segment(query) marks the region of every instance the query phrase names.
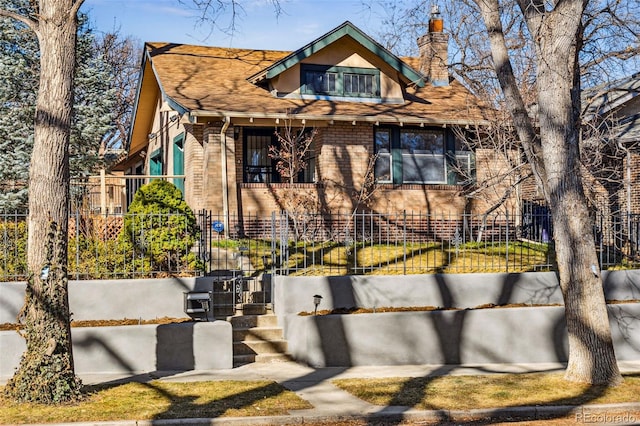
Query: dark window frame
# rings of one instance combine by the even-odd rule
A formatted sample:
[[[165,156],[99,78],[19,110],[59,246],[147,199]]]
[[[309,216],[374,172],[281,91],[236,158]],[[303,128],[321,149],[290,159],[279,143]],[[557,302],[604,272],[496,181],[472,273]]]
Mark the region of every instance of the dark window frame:
[[[243,183],[285,183],[282,178],[276,167],[278,161],[269,157],[269,146],[278,146],[278,141],[275,133],[278,128],[256,127],[243,127],[243,156],[242,171],[243,175],[242,180]],[[255,136],[267,138],[271,139],[265,150],[267,156],[263,164],[251,164],[249,156],[254,150],[249,148],[250,138]],[[316,156],[313,149],[307,153],[307,167],[298,173],[297,179],[297,183],[315,183],[315,160]]]
[[[301,93],[305,95],[319,95],[358,98],[380,98],[381,94],[380,87],[380,70],[373,68],[350,67],[306,64],[302,64],[301,69]],[[371,78],[371,91],[351,91],[347,92],[345,88],[345,75],[353,78],[357,77],[359,82],[361,76],[365,81]],[[335,76],[335,87],[331,87],[326,90],[318,90],[317,85],[312,81],[323,75],[327,76],[330,75]]]
[[[377,156],[374,173],[377,183],[388,183],[396,185],[407,184],[430,185],[455,185],[463,183],[463,179],[456,171],[456,165],[464,161],[469,169],[469,173],[473,175],[474,162],[473,153],[467,150],[458,150],[460,143],[449,129],[432,127],[402,126],[380,126],[374,127],[373,138],[374,152]],[[441,135],[442,139],[441,147],[436,152],[423,149],[412,149],[406,146],[402,146],[402,133],[406,134],[413,133],[435,134]],[[434,160],[442,159],[442,179],[429,179],[429,171],[424,175],[425,179],[408,179],[404,177],[411,172],[409,163],[414,162],[414,169],[419,169],[420,162],[426,164]]]

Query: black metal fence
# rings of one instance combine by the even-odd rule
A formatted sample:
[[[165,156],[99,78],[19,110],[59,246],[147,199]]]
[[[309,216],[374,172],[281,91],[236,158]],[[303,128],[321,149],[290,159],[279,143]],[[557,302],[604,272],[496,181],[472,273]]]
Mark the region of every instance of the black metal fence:
[[[206,211],[197,212],[197,229],[193,245],[185,246],[165,245],[158,261],[151,252],[153,240],[167,237],[140,226],[159,228],[173,226],[181,220],[178,215],[158,217],[150,221],[134,221],[138,228],[124,227],[126,214],[82,214],[76,211],[69,219],[69,276],[73,279],[105,279],[207,274],[217,270],[241,271],[244,277],[259,277],[265,273],[308,275],[456,273],[475,272],[510,272],[554,270],[553,223],[546,207],[530,204],[519,212],[495,212],[489,215],[410,212],[361,212],[329,215],[316,213],[292,214],[284,212],[263,216],[225,216]],[[637,266],[640,260],[640,217],[636,215],[597,215],[593,223],[601,268]],[[0,281],[25,280],[27,272],[26,261],[27,230],[25,213],[0,213]]]
[[[417,212],[327,214],[309,213],[301,214],[273,213],[269,216],[225,217],[208,212],[199,213],[199,221],[203,239],[200,248],[206,260],[205,270],[213,270],[225,266],[220,261],[231,247],[235,255],[226,265],[247,270],[252,274],[264,272],[307,275],[384,274],[412,274],[442,272],[512,272],[553,270],[555,258],[553,239],[553,226],[550,213],[544,206],[530,204],[518,213],[466,214],[441,214]],[[639,262],[638,247],[640,232],[640,218],[636,215],[599,215],[595,220],[594,230],[601,267],[632,267]]]

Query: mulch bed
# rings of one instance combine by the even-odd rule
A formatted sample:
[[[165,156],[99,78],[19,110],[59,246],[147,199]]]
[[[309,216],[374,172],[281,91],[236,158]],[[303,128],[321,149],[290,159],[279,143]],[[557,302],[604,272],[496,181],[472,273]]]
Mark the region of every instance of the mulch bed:
[[[156,324],[158,325],[189,322],[194,322],[194,320],[190,318],[181,318],[161,317],[163,318],[149,319],[151,320],[133,319],[107,320],[90,320],[78,321],[72,320],[71,327],[96,327],[115,326],[138,325]],[[0,331],[5,331],[18,330],[22,328],[21,325],[13,323],[4,323],[0,325]]]
[[[331,310],[318,310],[316,313],[312,312],[300,312],[299,316],[318,315],[334,315],[393,312],[412,312],[429,311],[452,310],[465,310],[462,308],[448,308],[429,306],[424,306],[420,307],[400,307],[360,308],[355,307],[347,308],[339,308]],[[158,324],[156,325],[190,322],[196,322],[190,318],[180,318],[162,317],[148,320],[136,319],[104,320],[88,320],[78,321],[72,320],[71,327],[94,327],[135,325]],[[486,304],[471,308],[465,309],[485,309],[508,308],[558,306],[563,306],[560,304],[539,304],[533,305],[522,303],[500,305],[492,304]],[[0,331],[9,331],[22,329],[21,325],[14,323],[2,323],[0,326]],[[608,300],[607,304],[615,304],[636,303],[640,300]]]

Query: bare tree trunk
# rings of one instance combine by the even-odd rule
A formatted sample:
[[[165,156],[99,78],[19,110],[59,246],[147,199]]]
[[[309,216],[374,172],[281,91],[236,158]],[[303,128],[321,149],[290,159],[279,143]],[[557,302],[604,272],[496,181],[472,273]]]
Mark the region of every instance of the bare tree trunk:
[[[554,226],[554,238],[561,288],[565,303],[565,313],[569,342],[569,361],[565,376],[568,380],[598,384],[616,384],[622,381],[615,357],[593,235],[593,230],[580,172],[579,147],[580,127],[580,89],[577,57],[581,39],[581,21],[584,5],[582,0],[572,0],[556,3],[554,10],[545,10],[545,2],[536,0],[518,0],[534,42],[537,59],[536,85],[538,94],[539,122],[540,136],[537,136],[514,77],[500,19],[498,0],[475,0],[484,20],[490,39],[494,66],[520,139],[537,182],[551,209]]]
[[[537,44],[538,65],[537,82],[541,139],[544,156],[543,161],[547,176],[546,184],[549,203],[554,224],[554,237],[561,288],[565,304],[565,312],[569,342],[569,361],[566,373],[567,380],[591,383],[617,384],[622,380],[617,364],[613,346],[593,232],[593,225],[584,191],[581,173],[579,146],[580,136],[580,89],[578,61],[579,43],[581,35],[582,0],[558,6],[555,13],[542,20],[538,15],[528,18],[529,27],[541,42]]]
[[[72,111],[77,22],[76,15],[80,1],[68,0],[41,0],[36,11],[37,21],[25,21],[37,32],[40,48],[40,81],[36,108],[34,142],[29,179],[29,214],[28,261],[29,275],[25,304],[20,315],[27,347],[18,369],[6,387],[7,394],[16,400],[52,403],[73,400],[79,397],[80,382],[75,376],[71,346],[67,277],[67,237],[69,200],[69,161],[68,152]]]

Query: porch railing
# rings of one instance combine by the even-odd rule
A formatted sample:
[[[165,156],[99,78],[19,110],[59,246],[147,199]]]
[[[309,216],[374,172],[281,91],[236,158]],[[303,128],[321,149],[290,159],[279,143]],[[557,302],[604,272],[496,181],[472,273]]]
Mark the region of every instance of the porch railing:
[[[184,180],[185,175],[137,175],[107,174],[103,169],[99,175],[72,178],[70,192],[73,209],[77,210],[88,211],[92,213],[105,215],[114,214],[123,214],[131,203],[134,195],[139,188],[153,179],[163,179],[176,183]]]

